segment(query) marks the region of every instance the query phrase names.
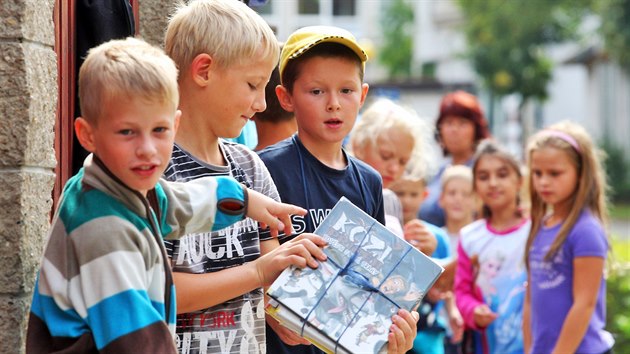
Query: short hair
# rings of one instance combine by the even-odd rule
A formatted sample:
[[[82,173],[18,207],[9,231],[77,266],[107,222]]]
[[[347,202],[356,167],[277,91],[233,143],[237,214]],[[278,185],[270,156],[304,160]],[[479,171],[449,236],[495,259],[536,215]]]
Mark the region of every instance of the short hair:
[[[265,94],[267,106],[265,110],[261,112],[257,112],[254,116],[256,121],[260,121],[276,123],[291,120],[294,116],[294,114],[283,109],[275,92],[276,86],[280,84],[279,69],[277,65],[272,72],[270,79],[265,88]]]
[[[395,128],[408,134],[412,139],[414,143],[404,174],[405,179],[416,180],[425,180],[430,173],[433,163],[432,159],[434,155],[430,143],[431,129],[424,119],[420,118],[414,110],[396,103],[386,98],[379,98],[367,107],[362,113],[350,135],[351,149],[356,153],[358,149],[364,149],[370,146],[375,147],[379,136],[390,129]]]
[[[472,170],[469,166],[463,165],[451,165],[445,169],[441,177],[440,181],[442,190],[443,190],[449,182],[455,179],[461,179],[466,181],[470,183],[472,188],[473,182],[473,175]]]
[[[130,38],[109,41],[89,50],[88,54],[80,69],[78,82],[81,112],[84,119],[93,124],[97,124],[97,120],[103,115],[103,108],[117,100],[138,97],[151,101],[171,104],[175,110],[179,102],[177,78],[178,73],[174,62],[160,49],[151,45],[140,39]]]
[[[355,62],[359,71],[359,77],[362,83],[363,82],[364,72],[364,67],[363,62],[352,49],[342,44],[334,42],[323,42],[314,46],[304,53],[297,57],[288,61],[281,75],[281,80],[282,84],[290,94],[292,93],[294,84],[300,74],[300,70],[304,62],[313,57],[333,58],[337,58]]]
[[[210,55],[222,69],[234,64],[243,64],[256,57],[271,58],[277,63],[279,56],[279,44],[272,30],[262,17],[242,2],[233,0],[195,0],[186,5],[180,1],[176,7],[174,14],[170,17],[165,36],[165,51],[176,63],[181,72],[187,70],[193,59],[199,54],[206,53]]]
[[[488,124],[480,104],[476,96],[461,90],[457,90],[443,96],[440,105],[439,114],[436,123],[436,139],[439,143],[441,140],[440,130],[443,119],[448,116],[458,116],[469,120],[473,123],[475,128],[474,142],[476,146],[482,140],[490,137],[490,133],[488,128]],[[448,155],[448,151],[443,149],[444,155]]]

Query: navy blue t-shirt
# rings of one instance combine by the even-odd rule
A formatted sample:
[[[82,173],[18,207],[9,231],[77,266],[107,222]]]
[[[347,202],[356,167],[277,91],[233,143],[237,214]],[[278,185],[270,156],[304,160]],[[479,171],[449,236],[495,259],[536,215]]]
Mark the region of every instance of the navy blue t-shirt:
[[[346,168],[342,170],[333,169],[323,164],[305,148],[296,135],[286,139],[259,152],[259,155],[267,167],[278,190],[282,202],[293,204],[307,209],[307,216],[292,216],[292,223],[296,234],[307,232],[312,233],[343,195],[357,206],[384,225],[384,212],[381,176],[373,168],[349,155],[344,151],[348,164]],[[284,344],[271,328],[267,325],[267,353],[282,354],[315,353],[323,353],[316,346],[289,346]]]

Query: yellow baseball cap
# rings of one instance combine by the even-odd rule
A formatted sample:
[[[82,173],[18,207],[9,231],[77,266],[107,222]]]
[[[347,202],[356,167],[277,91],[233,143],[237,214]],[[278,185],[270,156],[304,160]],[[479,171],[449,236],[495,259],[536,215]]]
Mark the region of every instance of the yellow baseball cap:
[[[303,54],[316,45],[325,42],[332,42],[341,44],[351,49],[359,58],[364,65],[368,58],[367,55],[357,42],[354,36],[348,31],[339,27],[329,26],[307,26],[299,29],[292,33],[284,44],[281,53],[279,67],[280,76],[282,76],[284,70],[289,60],[294,59]]]

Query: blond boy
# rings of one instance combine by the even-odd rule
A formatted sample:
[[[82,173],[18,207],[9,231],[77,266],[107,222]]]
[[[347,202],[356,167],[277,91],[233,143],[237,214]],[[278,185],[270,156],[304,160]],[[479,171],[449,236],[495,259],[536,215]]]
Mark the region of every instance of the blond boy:
[[[93,352],[132,353],[137,352],[174,353],[173,329],[176,308],[170,269],[162,242],[162,237],[175,238],[194,231],[220,229],[241,219],[245,213],[276,228],[283,228],[274,215],[289,223],[287,213],[300,212],[298,208],[280,204],[256,192],[247,190],[231,178],[205,178],[190,186],[159,180],[168,162],[180,117],[175,65],[162,51],[140,40],[129,38],[105,43],[91,50],[80,70],[79,87],[83,117],[76,119],[75,128],[80,144],[90,153],[79,173],[68,181],[53,220],[32,303],[27,336],[27,352]],[[292,255],[300,255],[305,262],[312,261],[302,250],[288,249],[285,258],[277,261],[290,265]]]
[[[267,166],[279,190],[281,198],[306,208],[308,216],[293,218],[293,225],[298,233],[313,232],[320,222],[341,196],[345,196],[356,205],[384,224],[383,200],[381,179],[376,171],[364,163],[348,155],[342,147],[343,138],[351,131],[368,92],[368,85],[363,82],[364,67],[367,56],[351,33],[340,28],[327,26],[313,26],[299,29],[289,36],[282,49],[279,68],[282,85],[275,89],[283,109],[294,113],[298,127],[297,134],[261,151],[260,156]],[[401,310],[393,319],[393,324],[390,330],[388,349],[389,353],[403,353],[410,348],[416,331],[417,313]],[[267,322],[276,332],[268,331],[267,353],[308,353],[321,352],[313,346],[302,345],[304,340],[271,322]]]
[[[164,175],[169,180],[191,183],[204,176],[232,176],[243,185],[279,201],[277,190],[266,168],[257,155],[243,145],[228,142],[222,139],[237,137],[246,123],[254,114],[265,110],[265,87],[278,60],[279,45],[272,31],[262,18],[244,4],[234,0],[198,0],[179,6],[169,22],[165,39],[165,50],[181,70],[179,77],[181,122],[169,165]],[[182,239],[165,243],[173,265],[174,281],[178,291],[177,346],[180,353],[257,353],[265,350],[265,334],[264,290],[286,266],[286,262],[277,262],[285,256],[275,250],[280,246],[274,235],[250,218],[246,218],[221,231],[185,235]],[[261,281],[259,271],[265,272],[265,282]]]
[[[473,215],[475,208],[475,199],[473,189],[473,175],[470,167],[463,165],[454,165],[446,168],[441,178],[441,193],[438,202],[439,206],[444,210],[445,218],[445,226],[442,228],[448,233],[452,255],[456,254],[459,237],[459,231],[465,226],[473,221]]]

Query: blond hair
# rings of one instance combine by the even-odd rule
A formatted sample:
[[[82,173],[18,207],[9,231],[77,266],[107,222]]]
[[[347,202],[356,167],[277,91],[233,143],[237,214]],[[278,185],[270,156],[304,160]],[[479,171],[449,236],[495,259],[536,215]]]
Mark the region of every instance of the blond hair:
[[[553,148],[564,152],[577,170],[577,186],[570,202],[573,207],[564,221],[554,241],[544,258],[550,260],[563,244],[579,217],[582,211],[586,208],[607,227],[608,221],[608,212],[606,207],[608,187],[606,181],[606,176],[601,161],[604,156],[603,152],[595,146],[585,129],[579,125],[568,121],[564,121],[550,126],[546,129],[539,132],[530,138],[527,148],[527,159],[530,166],[533,152],[545,148]],[[530,184],[531,212],[532,226],[527,242],[526,250],[529,250],[542,224],[549,207],[540,197],[533,188],[532,173],[530,173],[529,184]],[[526,252],[526,260],[528,260],[528,252]]]
[[[472,189],[473,183],[473,176],[472,169],[465,165],[453,165],[446,168],[443,173],[440,180],[442,191],[443,191],[447,184],[452,180],[457,179],[461,179],[466,181],[470,183]]]
[[[433,154],[430,136],[434,135],[430,126],[411,109],[398,104],[386,98],[379,98],[368,107],[361,115],[360,119],[352,130],[350,137],[351,148],[355,153],[366,148],[375,148],[378,137],[393,128],[410,135],[414,143],[403,177],[409,180],[420,180],[425,181],[434,165],[432,159]]]
[[[160,49],[149,44],[142,40],[130,37],[125,39],[110,41],[91,49],[80,69],[78,82],[81,114],[88,122],[95,124],[103,114],[104,108],[118,100],[139,97],[149,101],[172,104],[173,110],[177,108],[179,100],[177,81],[177,69],[173,61]]]
[[[185,71],[197,55],[204,53],[209,54],[221,69],[233,64],[241,64],[246,63],[254,58],[273,58],[274,62],[278,63],[280,50],[279,44],[270,26],[254,11],[242,2],[233,0],[196,0],[186,4],[180,1],[169,21],[165,36],[165,51],[176,63],[180,71]]]

